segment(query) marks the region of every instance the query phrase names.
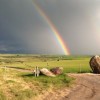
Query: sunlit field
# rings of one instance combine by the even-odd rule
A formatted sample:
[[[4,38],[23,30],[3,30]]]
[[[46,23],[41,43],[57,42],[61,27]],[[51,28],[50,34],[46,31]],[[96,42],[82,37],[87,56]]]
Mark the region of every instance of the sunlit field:
[[[39,68],[43,68],[43,67],[47,68],[58,67],[62,67],[64,68],[64,72],[78,72],[80,71],[85,72],[89,72],[90,70],[89,64],[90,56],[64,56],[60,55],[62,56],[54,55],[27,55],[17,54],[9,55],[11,54],[8,54],[4,55],[0,55],[0,66],[6,66],[10,67],[8,66],[16,67],[20,68],[33,70],[37,65]]]
[[[71,85],[73,79],[69,77],[68,77],[66,73],[82,73],[91,72],[91,70],[89,66],[89,61],[91,57],[89,56],[74,56],[56,55],[35,55],[29,54],[25,55],[21,54],[0,54],[0,100],[30,100],[34,98],[39,95],[43,94],[45,91],[49,91],[49,89],[58,89],[62,88],[66,86],[67,87]],[[56,67],[63,67],[63,74],[55,77],[49,77],[42,75],[38,77],[35,77],[32,72],[37,65],[40,69],[42,68],[46,68],[48,69]],[[26,70],[26,69],[29,71],[28,73]]]

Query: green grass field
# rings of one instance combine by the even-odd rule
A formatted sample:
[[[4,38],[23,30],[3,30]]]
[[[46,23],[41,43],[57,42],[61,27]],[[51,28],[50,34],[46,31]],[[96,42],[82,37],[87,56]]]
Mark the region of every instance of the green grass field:
[[[89,66],[89,61],[91,57],[92,56],[74,56],[56,55],[38,55],[26,54],[28,55],[22,54],[0,54],[0,100],[29,100],[41,94],[45,91],[49,91],[49,89],[56,89],[61,88],[67,86],[69,86],[72,82],[73,79],[67,76],[66,73],[82,73],[91,72],[91,70]],[[38,77],[34,77],[33,73],[29,72],[24,72],[12,69],[8,69],[7,67],[10,67],[19,68],[32,70],[37,66],[40,68],[47,68],[49,69],[55,67],[63,67],[63,74],[55,77],[55,78],[44,76],[43,75]],[[2,67],[3,66],[5,67]]]

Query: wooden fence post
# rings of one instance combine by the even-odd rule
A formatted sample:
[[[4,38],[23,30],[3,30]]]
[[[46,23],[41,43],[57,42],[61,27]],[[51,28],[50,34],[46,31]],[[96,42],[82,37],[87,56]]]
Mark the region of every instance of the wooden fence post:
[[[81,63],[80,65],[80,74],[81,72]]]
[[[35,77],[38,77],[39,75],[39,69],[36,65],[35,70]]]

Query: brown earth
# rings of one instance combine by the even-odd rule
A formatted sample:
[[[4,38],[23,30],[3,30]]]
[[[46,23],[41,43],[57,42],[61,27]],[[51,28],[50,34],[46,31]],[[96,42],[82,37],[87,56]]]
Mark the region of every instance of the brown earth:
[[[87,73],[85,74],[67,74],[70,76],[76,78],[74,86],[69,88],[65,88],[61,90],[57,90],[48,92],[45,94],[41,96],[40,95],[41,100],[100,100],[100,74],[95,74]]]

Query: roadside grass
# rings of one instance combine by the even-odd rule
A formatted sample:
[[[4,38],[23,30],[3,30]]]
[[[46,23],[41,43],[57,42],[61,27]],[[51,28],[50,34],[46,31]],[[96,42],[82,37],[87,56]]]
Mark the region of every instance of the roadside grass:
[[[59,86],[59,88],[65,86],[69,86],[69,85],[73,79],[73,78],[68,77],[66,74],[59,75],[55,77],[51,78],[53,77],[49,77],[42,75],[38,77],[34,77],[33,74],[32,74],[26,73],[28,74],[22,74],[22,76],[26,82],[30,82],[30,81],[34,83],[35,82],[36,82],[36,86],[39,85],[40,85],[45,89],[51,86],[58,88]]]
[[[7,99],[2,91],[0,91],[0,100],[6,100]]]
[[[72,83],[70,83],[72,80],[73,79],[65,75],[64,74],[56,77],[55,78],[43,76],[37,77],[33,77],[35,76],[31,73],[26,73],[13,70],[8,70],[10,71],[5,74],[7,75],[2,74],[5,73],[3,69],[1,72],[2,76],[1,75],[2,79],[0,83],[2,83],[2,85],[0,85],[0,90],[4,91],[3,92],[2,97],[3,99],[3,95],[4,95],[4,97],[8,99],[9,98],[8,95],[9,93],[11,96],[12,100],[14,99],[15,100],[27,100],[31,98],[36,96],[44,91],[47,91],[50,87],[51,89],[51,87],[55,89],[65,87],[63,86],[68,86]],[[6,89],[6,93],[5,91]]]
[[[7,75],[2,74],[5,73],[3,69],[2,68],[1,74],[1,78],[0,83],[3,83],[1,84],[0,85],[0,91],[1,89],[0,97],[1,98],[0,100],[29,100],[39,95],[40,94],[41,94],[48,91],[49,93],[49,89],[53,89],[53,90],[57,89],[61,89],[61,88],[70,86],[73,79],[73,78],[68,77],[66,74],[58,75],[58,76],[53,78],[51,77],[43,76],[43,75],[39,77],[35,77],[32,73],[21,72],[13,70],[9,70],[6,74]]]
[[[22,77],[19,77],[19,74],[21,74],[21,72],[13,70],[8,70],[10,71],[6,73],[6,76],[4,70],[2,69],[0,69],[1,74],[0,77],[0,100],[28,100],[35,96],[36,96],[36,95],[33,90],[29,87],[29,84],[24,81]]]
[[[11,89],[11,91],[10,91],[12,94],[13,95],[12,100],[27,100],[31,99],[34,95],[34,93],[31,89],[19,90],[18,88],[16,89]]]

